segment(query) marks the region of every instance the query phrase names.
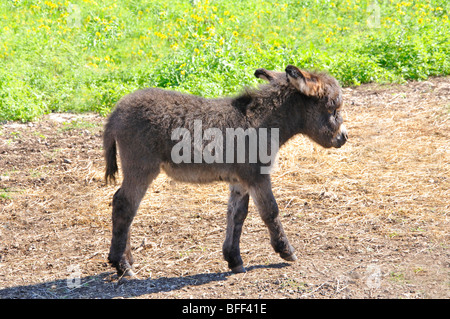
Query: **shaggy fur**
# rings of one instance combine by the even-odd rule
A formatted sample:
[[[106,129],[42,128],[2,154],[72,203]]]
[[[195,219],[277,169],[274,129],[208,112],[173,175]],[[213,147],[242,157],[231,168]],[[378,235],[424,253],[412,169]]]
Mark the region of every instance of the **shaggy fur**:
[[[105,125],[104,142],[107,181],[113,180],[118,169],[116,160],[117,146],[120,152],[123,174],[123,183],[113,198],[113,232],[109,260],[120,274],[131,274],[132,259],[130,245],[130,227],[140,202],[152,180],[163,170],[174,179],[186,182],[205,183],[216,181],[230,182],[230,197],[228,205],[227,232],[223,250],[224,258],[235,273],[244,271],[239,250],[239,241],[243,223],[247,215],[249,196],[253,199],[269,231],[273,248],[285,260],[295,260],[294,250],[287,240],[278,216],[278,208],[271,190],[270,175],[261,174],[262,161],[251,163],[248,159],[248,151],[245,163],[183,163],[175,164],[171,157],[171,152],[177,141],[170,138],[176,128],[185,128],[194,135],[194,121],[201,120],[203,128],[217,128],[224,132],[228,128],[258,128],[278,128],[280,147],[296,134],[302,133],[324,147],[341,147],[347,139],[347,134],[340,115],[342,100],[341,88],[335,79],[323,73],[311,73],[289,65],[283,73],[258,68],[254,75],[269,82],[256,89],[247,89],[240,96],[211,99],[154,88],[140,90],[126,96],[120,100]]]

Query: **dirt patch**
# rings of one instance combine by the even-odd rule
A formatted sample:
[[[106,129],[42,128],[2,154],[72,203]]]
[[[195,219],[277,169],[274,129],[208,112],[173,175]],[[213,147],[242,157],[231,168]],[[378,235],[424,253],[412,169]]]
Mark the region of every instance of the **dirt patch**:
[[[104,167],[101,144],[102,126],[105,119],[94,115],[54,114],[32,124],[2,123],[0,131],[0,298],[289,298],[450,298],[449,231],[450,119],[450,77],[398,85],[368,85],[344,89],[346,119],[350,140],[342,149],[325,150],[299,135],[281,149],[277,170],[273,175],[274,194],[278,201],[285,230],[299,258],[295,263],[284,263],[271,249],[267,231],[251,202],[241,242],[242,256],[248,271],[244,274],[232,275],[222,257],[221,247],[225,234],[228,189],[226,184],[196,185],[175,183],[162,174],[152,185],[142,203],[132,228],[132,242],[138,278],[120,283],[106,260],[110,241],[110,201],[119,185],[106,186],[103,179]]]

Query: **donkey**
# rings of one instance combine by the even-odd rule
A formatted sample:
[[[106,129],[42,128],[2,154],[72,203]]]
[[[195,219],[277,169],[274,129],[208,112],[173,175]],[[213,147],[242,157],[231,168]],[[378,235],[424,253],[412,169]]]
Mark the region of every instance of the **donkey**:
[[[301,70],[289,64],[283,72],[256,69],[255,76],[268,82],[257,88],[249,88],[237,96],[212,99],[155,88],[139,90],[123,97],[109,117],[105,125],[103,140],[106,169],[105,178],[107,182],[115,181],[115,175],[118,170],[116,155],[118,146],[122,168],[123,178],[121,186],[112,197],[112,238],[108,260],[121,276],[133,276],[132,265],[134,261],[131,253],[130,240],[130,228],[141,201],[151,183],[162,170],[173,179],[184,182],[203,183],[222,181],[229,183],[230,194],[228,202],[226,235],[223,247],[223,255],[233,273],[245,272],[239,246],[243,224],[248,212],[249,197],[252,197],[262,219],[268,228],[273,249],[286,261],[295,261],[297,257],[285,234],[280,220],[278,207],[272,191],[270,173],[262,173],[267,163],[260,154],[252,154],[252,140],[250,130],[256,131],[256,137],[263,137],[262,130],[266,128],[266,141],[273,153],[278,151],[276,144],[280,147],[296,134],[303,134],[325,148],[339,148],[349,139],[341,114],[343,101],[341,88],[335,79],[324,73]],[[211,155],[216,159],[220,152],[236,151],[226,162],[195,157],[207,148],[205,139],[190,147],[177,148],[177,140],[196,133],[195,122],[207,129],[224,132],[230,129],[240,130],[246,134],[240,141],[246,146],[237,151],[238,145],[219,139]],[[184,130],[183,134],[173,134],[180,129]],[[243,150],[246,155],[239,159]],[[236,141],[240,136],[233,136]]]

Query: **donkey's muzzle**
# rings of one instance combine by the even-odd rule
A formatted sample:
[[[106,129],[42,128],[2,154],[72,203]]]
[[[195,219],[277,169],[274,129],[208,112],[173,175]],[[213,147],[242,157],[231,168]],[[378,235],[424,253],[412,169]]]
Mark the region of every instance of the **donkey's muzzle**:
[[[338,148],[342,147],[346,142],[348,139],[348,133],[346,127],[343,125],[341,125],[340,129],[333,141],[333,147]]]

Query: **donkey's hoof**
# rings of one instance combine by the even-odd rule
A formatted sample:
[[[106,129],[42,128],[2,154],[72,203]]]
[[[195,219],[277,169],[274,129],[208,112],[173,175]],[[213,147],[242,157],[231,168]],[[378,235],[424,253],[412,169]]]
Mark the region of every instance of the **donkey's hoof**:
[[[236,274],[239,273],[245,273],[246,271],[244,267],[242,266],[244,265],[241,265],[231,268],[231,271]]]
[[[122,280],[127,281],[125,280],[136,278],[136,275],[131,268],[128,268],[124,270],[125,271],[119,270],[117,271],[117,275],[119,279],[120,280],[124,279]]]
[[[129,278],[136,277],[136,275],[132,269],[125,269],[127,270],[123,273],[122,277],[127,277]]]
[[[297,260],[297,256],[294,254],[288,255],[284,255],[282,254],[280,255],[284,260],[292,262]]]

